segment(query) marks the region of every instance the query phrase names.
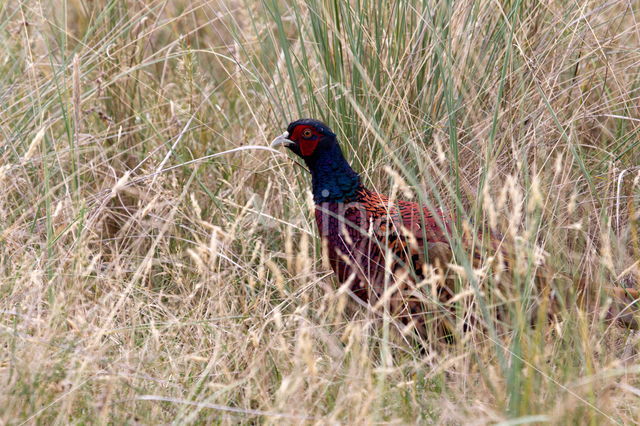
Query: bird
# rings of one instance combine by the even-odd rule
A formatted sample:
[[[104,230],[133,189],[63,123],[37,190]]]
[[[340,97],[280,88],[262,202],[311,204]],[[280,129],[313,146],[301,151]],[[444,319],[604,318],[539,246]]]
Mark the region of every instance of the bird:
[[[368,189],[359,173],[354,170],[344,156],[336,135],[329,126],[316,119],[305,118],[290,122],[285,132],[272,141],[271,148],[286,147],[303,160],[311,174],[311,183],[317,228],[331,267],[340,283],[356,301],[367,306],[374,312],[391,319],[403,336],[413,336],[423,342],[451,342],[464,331],[483,326],[483,320],[469,308],[466,312],[459,309],[460,302],[471,308],[475,296],[480,294],[492,301],[491,308],[500,321],[504,321],[517,293],[509,273],[514,268],[513,245],[501,234],[490,231],[473,235],[468,226],[460,231],[453,215],[443,210],[430,209],[415,202],[396,199]],[[561,276],[543,263],[536,267],[534,278],[535,283],[528,301],[519,301],[534,322],[539,311],[549,312],[557,302],[552,295],[563,289],[552,283]],[[466,271],[492,271],[501,276],[491,282],[496,286],[485,285],[473,291],[460,291],[460,276],[466,269],[455,266],[453,238],[456,228],[469,262]],[[545,309],[539,309],[544,297],[552,300]],[[572,281],[564,277],[564,286],[572,285]],[[634,323],[632,316],[626,315],[628,325]],[[637,292],[630,295],[637,299]]]

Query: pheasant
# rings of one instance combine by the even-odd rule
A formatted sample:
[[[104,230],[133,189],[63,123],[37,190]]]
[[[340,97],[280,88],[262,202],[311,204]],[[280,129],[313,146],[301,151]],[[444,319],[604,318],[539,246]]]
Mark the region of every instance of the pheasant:
[[[387,312],[404,333],[416,335],[421,339],[451,339],[456,333],[456,326],[466,329],[480,321],[468,312],[463,319],[457,317],[456,302],[466,298],[464,294],[456,293],[456,276],[452,272],[453,247],[451,237],[455,227],[455,218],[441,210],[433,211],[414,202],[395,200],[366,188],[359,174],[354,171],[344,157],[335,134],[326,124],[313,119],[300,119],[289,124],[285,133],[273,140],[271,148],[284,146],[303,159],[312,175],[312,188],[317,226],[330,264],[338,279],[361,304],[366,304],[378,313]],[[473,239],[463,231],[462,246],[469,252],[470,264],[475,269],[491,267],[495,271],[510,270],[509,249],[503,237],[493,233]],[[540,295],[552,293],[551,284],[557,275],[543,264],[536,269],[532,301],[540,300]],[[508,274],[503,274],[495,301],[500,298],[503,306],[513,301]],[[493,308],[498,315],[505,315],[506,308]],[[529,309],[535,317],[536,303],[529,303]],[[485,260],[484,251],[496,255]]]

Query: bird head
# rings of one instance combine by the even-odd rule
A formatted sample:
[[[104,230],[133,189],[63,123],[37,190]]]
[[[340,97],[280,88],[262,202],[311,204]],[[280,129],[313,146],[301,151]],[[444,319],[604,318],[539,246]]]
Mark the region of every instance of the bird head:
[[[271,144],[272,148],[284,145],[297,155],[307,161],[315,157],[320,153],[334,147],[337,143],[336,136],[328,126],[318,120],[310,119],[300,119],[289,124],[286,132],[274,139]]]
[[[312,175],[312,189],[315,203],[322,203],[326,201],[335,202],[345,202],[349,200],[353,200],[357,192],[362,186],[359,175],[353,170],[345,159],[338,143],[336,136],[328,126],[318,120],[310,119],[300,119],[289,124],[287,131],[272,141],[271,147],[285,146],[303,159]]]

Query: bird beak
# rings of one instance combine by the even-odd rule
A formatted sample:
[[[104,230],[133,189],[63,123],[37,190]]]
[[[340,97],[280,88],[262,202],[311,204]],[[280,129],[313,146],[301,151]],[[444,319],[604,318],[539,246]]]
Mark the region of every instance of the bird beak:
[[[275,138],[270,144],[271,148],[275,148],[281,146],[281,145],[288,146],[293,145],[296,143],[288,138],[289,134],[286,130],[283,134]]]

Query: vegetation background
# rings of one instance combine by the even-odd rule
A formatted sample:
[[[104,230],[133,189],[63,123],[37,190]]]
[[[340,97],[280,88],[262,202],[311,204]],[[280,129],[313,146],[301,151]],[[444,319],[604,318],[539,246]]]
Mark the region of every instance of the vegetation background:
[[[98,423],[413,423],[631,423],[640,420],[639,336],[608,325],[599,310],[587,311],[567,302],[554,320],[532,328],[519,315],[499,333],[476,331],[455,344],[421,350],[397,341],[365,309],[352,309],[323,261],[311,212],[308,175],[285,155],[262,149],[294,119],[309,116],[324,120],[337,132],[348,157],[372,187],[426,200],[480,224],[494,225],[523,243],[522,258],[529,267],[516,272],[517,291],[526,292],[536,255],[598,293],[598,282],[632,285],[638,281],[640,182],[640,5],[639,1],[425,0],[261,0],[199,1],[175,0],[0,0],[0,290],[0,422],[5,424]],[[514,299],[514,314],[523,309]]]

